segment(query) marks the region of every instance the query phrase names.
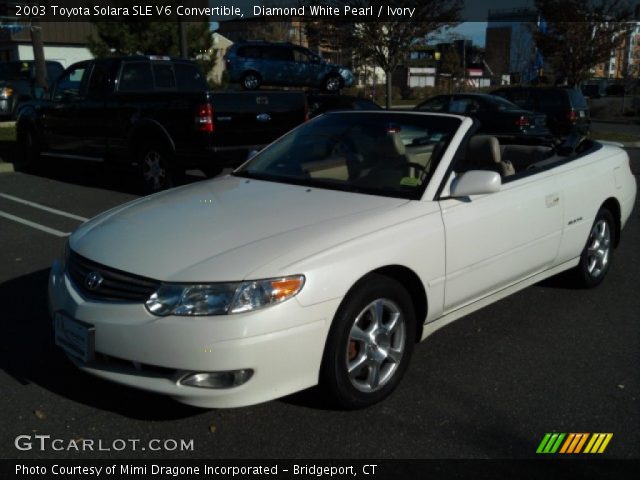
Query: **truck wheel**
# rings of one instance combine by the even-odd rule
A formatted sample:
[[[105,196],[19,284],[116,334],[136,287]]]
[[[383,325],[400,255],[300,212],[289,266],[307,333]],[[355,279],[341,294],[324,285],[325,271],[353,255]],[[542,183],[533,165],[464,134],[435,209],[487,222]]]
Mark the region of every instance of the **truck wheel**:
[[[326,92],[331,93],[338,93],[342,87],[342,78],[338,75],[330,75],[325,79],[323,87]]]
[[[401,284],[385,276],[373,274],[365,279],[349,293],[338,310],[328,337],[321,370],[321,382],[340,406],[350,409],[366,407],[382,400],[396,388],[407,368],[415,344],[416,320],[410,296]]]
[[[27,169],[36,169],[40,162],[40,158],[41,148],[38,140],[32,128],[28,127],[23,127],[18,129],[18,133],[17,138],[22,159],[24,164]]]
[[[176,172],[169,160],[169,155],[166,149],[159,145],[153,144],[146,144],[139,150],[138,159],[143,189],[146,195],[170,188],[175,185],[176,177]]]

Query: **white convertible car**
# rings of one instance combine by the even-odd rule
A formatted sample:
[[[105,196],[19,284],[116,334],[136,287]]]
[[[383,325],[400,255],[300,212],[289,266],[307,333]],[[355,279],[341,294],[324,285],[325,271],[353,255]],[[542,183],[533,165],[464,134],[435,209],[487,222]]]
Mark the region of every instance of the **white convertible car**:
[[[477,123],[461,116],[380,111],[331,113],[307,122],[264,149],[230,175],[138,199],[97,216],[71,234],[63,256],[51,269],[49,292],[56,342],[80,369],[104,379],[170,396],[187,404],[204,407],[236,407],[271,400],[321,383],[340,406],[357,409],[380,401],[398,385],[408,365],[414,344],[449,322],[552,275],[569,269],[568,278],[589,288],[602,282],[610,266],[614,249],[635,202],[636,183],[624,150],[590,141],[558,146],[540,140],[476,135]]]

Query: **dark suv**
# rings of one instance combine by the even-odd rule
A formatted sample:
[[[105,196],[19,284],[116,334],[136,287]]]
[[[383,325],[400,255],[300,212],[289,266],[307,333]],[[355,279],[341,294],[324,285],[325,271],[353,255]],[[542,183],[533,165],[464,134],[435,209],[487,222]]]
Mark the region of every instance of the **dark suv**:
[[[290,43],[281,43],[258,41],[234,43],[229,49],[225,55],[226,66],[231,82],[240,82],[243,88],[250,90],[257,89],[262,85],[293,86],[305,86],[319,88],[332,93],[338,92],[342,87],[353,85],[355,79],[351,70],[341,66],[327,63],[318,55],[306,48]]]
[[[16,117],[18,113],[18,107],[23,103],[37,97],[35,82],[35,65],[34,61],[12,61],[0,63],[0,119],[12,119]],[[46,67],[47,79],[50,85],[63,72],[64,68],[58,61],[46,61]]]
[[[554,135],[564,136],[574,132],[584,136],[590,132],[590,117],[587,102],[582,93],[576,89],[561,87],[507,87],[490,92],[494,95],[498,95],[526,109],[547,114],[547,126]]]

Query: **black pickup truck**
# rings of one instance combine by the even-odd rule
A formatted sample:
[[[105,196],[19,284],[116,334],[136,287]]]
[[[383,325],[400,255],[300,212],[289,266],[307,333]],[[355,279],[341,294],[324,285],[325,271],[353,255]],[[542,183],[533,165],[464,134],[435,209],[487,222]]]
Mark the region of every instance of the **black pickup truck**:
[[[307,105],[303,92],[209,92],[203,76],[195,63],[166,57],[135,56],[92,60],[77,63],[68,68],[53,85],[49,97],[22,105],[17,122],[18,141],[27,162],[43,161],[43,157],[64,157],[82,160],[111,162],[131,165],[138,169],[146,193],[172,187],[187,168],[197,168],[212,177],[230,163],[246,157],[246,153],[269,143],[306,119]]]

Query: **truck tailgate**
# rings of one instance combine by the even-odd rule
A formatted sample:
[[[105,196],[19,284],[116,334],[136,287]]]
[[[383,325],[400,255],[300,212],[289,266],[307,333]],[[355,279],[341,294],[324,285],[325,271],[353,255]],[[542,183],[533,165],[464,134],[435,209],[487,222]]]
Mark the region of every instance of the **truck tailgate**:
[[[259,145],[269,143],[304,121],[306,114],[306,98],[303,92],[211,92],[211,100],[213,105],[215,129],[214,138],[214,144],[227,147],[245,145]]]

